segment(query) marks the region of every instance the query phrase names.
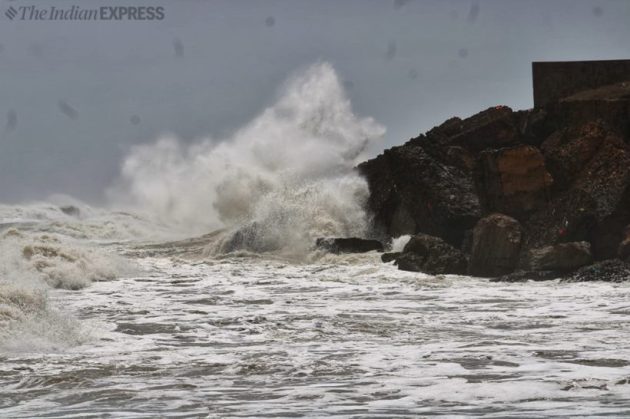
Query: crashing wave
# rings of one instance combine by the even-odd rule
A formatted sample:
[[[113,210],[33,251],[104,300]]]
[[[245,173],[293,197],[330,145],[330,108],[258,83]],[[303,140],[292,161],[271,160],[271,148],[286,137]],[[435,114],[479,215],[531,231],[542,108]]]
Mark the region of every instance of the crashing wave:
[[[364,236],[369,222],[365,207],[368,194],[367,184],[353,169],[362,158],[367,145],[383,137],[384,128],[370,118],[359,118],[354,114],[337,75],[330,64],[320,62],[288,82],[276,103],[264,110],[258,117],[225,140],[205,139],[187,146],[172,138],[162,138],[154,144],[136,147],[124,162],[120,182],[109,193],[116,203],[157,215],[159,219],[193,235],[225,227],[228,235],[212,248],[219,253],[239,250],[299,253],[309,249],[317,236]]]

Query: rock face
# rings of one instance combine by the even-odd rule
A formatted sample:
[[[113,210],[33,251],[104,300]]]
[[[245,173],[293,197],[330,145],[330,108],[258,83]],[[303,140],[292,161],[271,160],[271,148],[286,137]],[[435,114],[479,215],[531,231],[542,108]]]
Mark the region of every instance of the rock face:
[[[384,248],[382,243],[376,240],[371,240],[356,238],[320,238],[316,240],[316,247],[325,250],[329,252],[338,254],[341,253],[363,253],[373,251],[383,252]]]
[[[396,257],[395,261],[399,269],[408,271],[421,272],[434,275],[439,274],[465,274],[467,262],[464,254],[437,237],[430,236],[425,234],[419,234],[412,237],[406,245],[402,253]]]
[[[549,199],[549,189],[553,180],[545,166],[545,161],[541,152],[533,146],[525,145],[520,145],[515,147],[483,151],[480,156],[480,164],[482,172],[480,190],[487,210],[500,212],[519,218],[537,209],[543,208]]]
[[[592,261],[590,246],[589,242],[569,242],[530,250],[528,257],[528,266],[530,270],[537,271],[547,271],[566,272],[574,270],[582,266],[590,264]]]
[[[432,157],[423,147],[416,145],[407,145],[388,150],[381,157],[363,164],[360,169],[368,179],[371,189],[370,204],[376,216],[388,235],[395,236],[420,232],[437,235],[452,243],[461,241],[461,231],[471,227],[480,215],[480,207],[471,178],[461,169]]]
[[[507,106],[489,109],[465,120],[454,118],[401,146],[392,148],[375,158],[361,164],[358,168],[368,181],[370,188],[369,205],[374,214],[377,226],[383,230],[384,234],[393,237],[405,234],[423,233],[438,236],[454,246],[459,246],[463,240],[465,231],[472,228],[482,215],[482,210],[475,184],[474,170],[478,153],[489,146],[501,147],[516,143],[518,136],[514,114]]]
[[[478,221],[474,229],[472,247],[468,272],[472,275],[494,277],[512,272],[518,264],[522,238],[522,230],[518,221],[508,216],[501,214],[493,214]]]
[[[621,260],[628,262],[630,262],[630,226],[626,226],[623,233],[622,240],[618,247],[618,255]]]

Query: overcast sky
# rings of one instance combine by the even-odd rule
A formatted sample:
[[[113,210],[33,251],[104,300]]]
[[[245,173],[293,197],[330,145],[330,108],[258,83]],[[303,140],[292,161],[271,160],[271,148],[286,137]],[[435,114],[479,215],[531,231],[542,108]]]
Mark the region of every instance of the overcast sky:
[[[122,159],[133,144],[152,142],[162,133],[173,133],[188,142],[203,136],[222,137],[245,123],[271,103],[285,78],[315,61],[328,61],[336,68],[346,87],[357,115],[373,117],[388,128],[386,138],[372,153],[403,142],[454,115],[465,116],[501,103],[517,109],[532,107],[531,61],[630,58],[630,1],[580,0],[433,0],[203,0],[153,1],[147,0],[0,0],[0,203],[43,198],[54,192],[68,194],[97,203],[118,173]],[[10,6],[68,7],[75,4],[85,8],[103,5],[164,5],[165,19],[158,22],[42,22],[10,20],[3,13]]]

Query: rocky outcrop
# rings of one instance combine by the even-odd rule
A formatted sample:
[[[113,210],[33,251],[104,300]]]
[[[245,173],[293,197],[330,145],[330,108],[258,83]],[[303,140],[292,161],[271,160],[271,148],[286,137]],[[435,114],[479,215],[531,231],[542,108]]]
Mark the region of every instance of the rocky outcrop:
[[[421,272],[434,275],[439,274],[466,274],[467,261],[464,254],[439,238],[423,234],[418,234],[411,238],[404,248],[402,253],[398,254],[394,259],[399,269],[407,271]]]
[[[359,169],[368,181],[370,191],[369,206],[374,215],[375,227],[384,239],[405,234],[427,234],[442,239],[451,246],[462,251],[470,260],[469,272],[474,275],[503,277],[518,268],[524,278],[528,271],[537,272],[536,278],[546,277],[539,272],[550,272],[549,276],[565,274],[593,262],[619,257],[626,260],[630,258],[630,237],[625,231],[630,221],[630,81],[582,92],[536,109],[517,112],[502,106],[488,109],[467,119],[451,118],[441,125],[360,165]],[[422,257],[408,256],[404,253],[395,259],[402,260],[404,266],[426,270]],[[494,216],[495,212],[511,219]]]
[[[468,272],[472,275],[494,277],[512,272],[518,263],[522,237],[522,230],[518,221],[508,216],[501,214],[493,214],[478,221],[473,232],[472,246]]]
[[[373,240],[357,238],[318,238],[316,241],[316,247],[334,254],[345,253],[365,253],[371,251],[384,252],[384,245],[379,240]]]
[[[369,206],[375,216],[375,222],[385,235],[394,237],[405,234],[423,233],[437,236],[459,248],[467,230],[471,229],[483,213],[477,192],[474,174],[479,152],[490,146],[501,147],[517,143],[518,133],[516,119],[510,108],[497,106],[464,120],[453,118],[423,135],[412,139],[404,145],[392,148],[375,158],[359,165],[359,170],[366,178],[370,187]]]
[[[572,282],[585,282],[594,281],[617,282],[622,282],[630,280],[630,264],[626,262],[616,259],[612,259],[604,261],[598,262],[592,265],[586,266],[580,269],[565,279],[565,281]]]
[[[589,242],[569,242],[530,250],[528,256],[528,268],[533,271],[544,271],[567,272],[572,271],[582,266],[592,263],[592,256]]]
[[[396,236],[419,232],[439,236],[451,243],[458,244],[462,238],[462,231],[473,226],[476,220],[480,216],[481,210],[472,180],[462,169],[431,156],[423,147],[416,145],[407,145],[393,148],[376,159],[365,163],[359,167],[370,183],[370,204],[378,221],[384,228],[387,235]]]

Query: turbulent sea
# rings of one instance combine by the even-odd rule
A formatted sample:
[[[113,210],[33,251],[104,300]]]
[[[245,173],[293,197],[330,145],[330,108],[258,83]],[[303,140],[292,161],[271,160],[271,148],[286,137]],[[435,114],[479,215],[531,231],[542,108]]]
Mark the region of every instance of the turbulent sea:
[[[416,417],[426,415],[512,417],[630,415],[630,285],[602,283],[563,284],[555,281],[507,284],[469,277],[447,276],[436,277],[399,271],[393,266],[381,263],[378,254],[336,256],[311,253],[309,260],[297,261],[275,256],[240,252],[224,255],[203,255],[195,241],[151,246],[132,239],[146,229],[160,229],[128,214],[96,212],[81,219],[61,213],[56,207],[41,205],[29,209],[6,207],[1,239],[3,279],[0,288],[0,417],[358,417]]]
[[[123,163],[120,177],[107,193],[108,209],[94,208],[64,196],[26,205],[0,205],[0,417],[138,417],[292,417],[397,418],[439,415],[454,416],[521,417],[630,416],[630,285],[603,283],[562,284],[556,281],[508,284],[468,277],[427,275],[400,271],[374,253],[334,256],[312,249],[317,237],[370,237],[370,215],[366,210],[368,184],[352,170],[365,157],[365,149],[383,136],[385,129],[369,118],[356,117],[333,68],[320,62],[288,81],[273,104],[230,137],[201,139],[190,145],[169,137],[133,149]],[[391,244],[397,249],[405,243],[402,237]]]

